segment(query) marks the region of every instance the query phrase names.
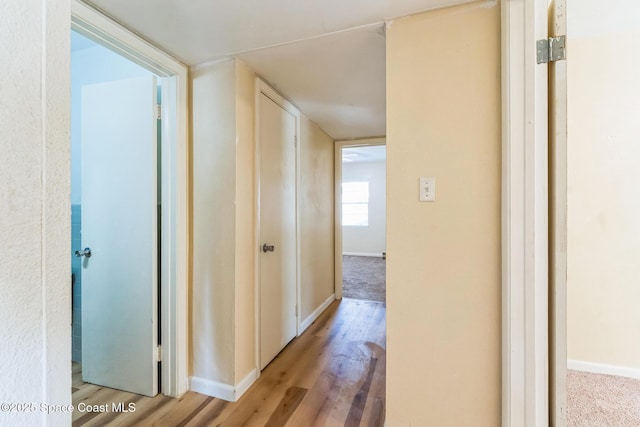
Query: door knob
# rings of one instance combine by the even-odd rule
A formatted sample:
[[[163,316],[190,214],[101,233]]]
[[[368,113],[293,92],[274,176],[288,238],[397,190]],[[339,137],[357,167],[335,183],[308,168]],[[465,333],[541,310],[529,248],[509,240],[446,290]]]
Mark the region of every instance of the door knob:
[[[78,257],[83,257],[90,258],[92,254],[91,249],[87,247],[83,250],[79,250],[75,251],[75,256]]]
[[[263,243],[262,249],[263,253],[270,252],[274,252],[275,248],[276,247],[272,245],[268,245],[265,243],[264,245]]]

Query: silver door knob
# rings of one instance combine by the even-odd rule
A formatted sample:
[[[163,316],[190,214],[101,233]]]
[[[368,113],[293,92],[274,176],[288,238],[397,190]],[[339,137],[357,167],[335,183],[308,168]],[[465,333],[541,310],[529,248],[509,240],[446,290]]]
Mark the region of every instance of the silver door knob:
[[[83,250],[79,250],[75,251],[75,256],[78,257],[83,257],[90,258],[92,254],[91,249],[87,247]]]
[[[272,245],[268,245],[265,243],[262,248],[263,253],[270,252],[274,252],[275,248],[276,247]]]

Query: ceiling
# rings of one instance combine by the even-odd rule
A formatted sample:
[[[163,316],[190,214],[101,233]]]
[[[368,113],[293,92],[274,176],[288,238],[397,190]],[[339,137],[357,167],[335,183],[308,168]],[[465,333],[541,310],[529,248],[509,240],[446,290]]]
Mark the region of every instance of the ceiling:
[[[335,140],[382,136],[386,135],[385,112],[385,54],[384,21],[431,9],[471,2],[475,0],[242,0],[85,0],[91,5],[190,66],[195,66],[229,57],[238,57],[300,108],[304,114],[317,123]]]
[[[375,145],[373,146],[346,147],[342,149],[342,161],[348,163],[364,163],[386,161],[386,145]]]

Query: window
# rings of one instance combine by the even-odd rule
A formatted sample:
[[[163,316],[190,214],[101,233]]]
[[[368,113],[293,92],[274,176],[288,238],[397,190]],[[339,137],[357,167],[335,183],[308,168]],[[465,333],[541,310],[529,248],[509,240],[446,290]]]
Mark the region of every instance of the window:
[[[369,182],[342,182],[342,226],[353,226],[368,227],[368,213],[369,191]]]

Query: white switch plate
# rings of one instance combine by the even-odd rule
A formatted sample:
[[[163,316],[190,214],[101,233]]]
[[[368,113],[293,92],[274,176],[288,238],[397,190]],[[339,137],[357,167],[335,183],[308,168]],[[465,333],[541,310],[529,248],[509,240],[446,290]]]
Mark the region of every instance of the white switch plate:
[[[435,177],[420,177],[419,182],[419,200],[422,202],[435,202]]]

